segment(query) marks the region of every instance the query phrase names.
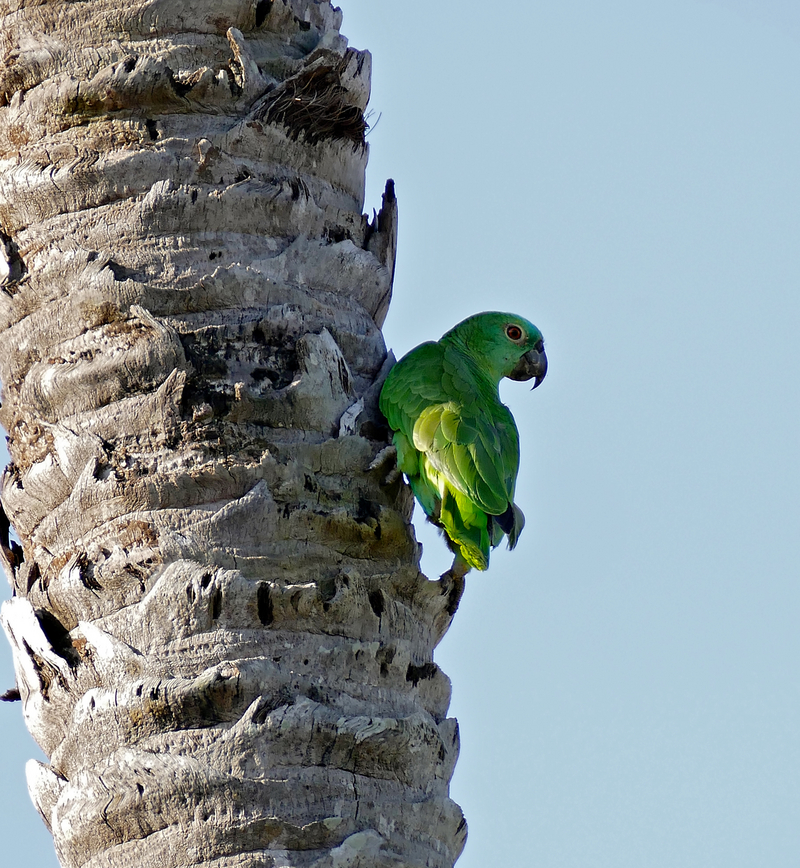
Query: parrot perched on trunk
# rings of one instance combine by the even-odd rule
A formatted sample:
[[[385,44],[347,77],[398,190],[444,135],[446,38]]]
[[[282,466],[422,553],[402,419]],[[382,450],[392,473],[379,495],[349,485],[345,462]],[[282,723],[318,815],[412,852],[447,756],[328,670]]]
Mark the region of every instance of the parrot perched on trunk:
[[[431,521],[442,529],[455,556],[449,575],[461,580],[471,568],[487,570],[490,550],[507,535],[509,548],[514,548],[524,524],[523,512],[513,502],[519,463],[519,437],[512,414],[499,398],[499,381],[504,377],[523,381],[535,378],[534,389],[543,381],[548,367],[541,332],[526,319],[509,313],[483,312],[460,322],[437,342],[425,342],[411,351],[391,369],[380,394],[379,405],[392,430],[399,470],[405,474],[416,498]]]

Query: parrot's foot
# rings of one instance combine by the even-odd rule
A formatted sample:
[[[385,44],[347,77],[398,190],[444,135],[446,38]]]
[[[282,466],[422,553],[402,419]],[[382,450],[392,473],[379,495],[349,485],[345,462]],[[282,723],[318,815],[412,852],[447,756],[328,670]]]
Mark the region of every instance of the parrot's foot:
[[[375,457],[368,467],[368,471],[372,471],[384,468],[390,461],[394,462],[384,477],[383,484],[387,486],[392,484],[402,475],[396,465],[397,453],[396,449],[392,444],[382,449]]]
[[[452,567],[440,576],[440,581],[442,588],[442,593],[448,595],[448,602],[447,611],[450,616],[454,615],[457,609],[465,589],[465,577],[471,567],[458,555],[455,556]]]

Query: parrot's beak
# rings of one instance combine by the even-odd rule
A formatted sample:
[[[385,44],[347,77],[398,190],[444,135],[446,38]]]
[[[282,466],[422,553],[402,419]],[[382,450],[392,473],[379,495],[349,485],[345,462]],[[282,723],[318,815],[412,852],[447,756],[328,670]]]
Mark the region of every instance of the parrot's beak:
[[[508,375],[509,378],[518,381],[527,381],[535,377],[533,389],[537,388],[545,378],[547,370],[547,359],[544,350],[538,351],[535,349],[531,349],[522,356],[515,367]]]

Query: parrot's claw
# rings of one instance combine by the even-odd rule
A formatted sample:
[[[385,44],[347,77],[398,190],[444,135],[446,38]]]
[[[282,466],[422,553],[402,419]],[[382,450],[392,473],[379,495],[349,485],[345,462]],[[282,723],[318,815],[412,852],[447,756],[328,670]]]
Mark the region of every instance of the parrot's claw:
[[[368,471],[373,471],[378,469],[390,459],[396,459],[397,451],[393,445],[389,445],[379,451],[368,467]]]
[[[389,486],[396,482],[400,477],[401,473],[396,464],[397,452],[395,446],[389,445],[380,450],[368,467],[368,471],[374,471],[383,468],[391,462],[394,462],[386,474],[383,481],[383,485]]]

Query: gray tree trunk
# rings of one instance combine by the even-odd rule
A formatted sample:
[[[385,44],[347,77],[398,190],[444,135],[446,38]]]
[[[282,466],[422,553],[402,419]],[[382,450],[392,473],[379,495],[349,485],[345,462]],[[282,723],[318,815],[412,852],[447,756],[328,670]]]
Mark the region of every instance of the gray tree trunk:
[[[29,789],[65,866],[276,866],[451,866],[463,847],[466,823],[447,791],[459,744],[456,722],[446,717],[450,683],[431,659],[457,604],[451,585],[422,577],[410,519],[411,496],[395,473],[375,399],[389,364],[380,329],[391,295],[397,211],[391,183],[375,219],[363,217],[370,55],[346,47],[339,10],[320,0],[148,0],[132,3],[0,1],[0,380],[12,462],[2,480],[2,502],[23,548],[8,539],[8,521],[0,521],[2,559],[15,595],[2,609],[27,725],[51,761],[28,764]]]

